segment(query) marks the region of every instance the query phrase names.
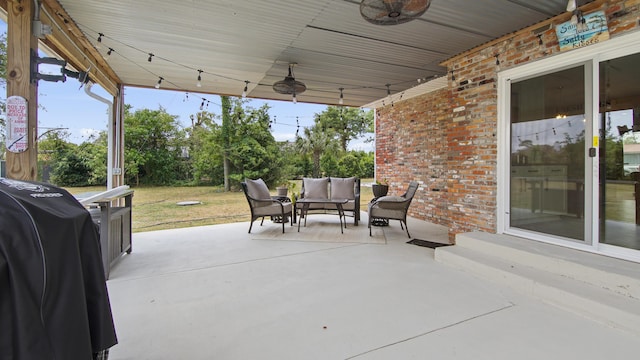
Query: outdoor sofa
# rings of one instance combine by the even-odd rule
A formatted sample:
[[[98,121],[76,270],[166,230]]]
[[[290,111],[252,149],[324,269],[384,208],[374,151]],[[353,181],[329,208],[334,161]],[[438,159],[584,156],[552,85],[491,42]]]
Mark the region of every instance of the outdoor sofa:
[[[344,212],[355,219],[353,224],[357,226],[360,219],[360,179],[356,177],[343,178],[335,177],[325,177],[321,178],[303,178],[300,198],[317,199],[347,199],[346,203],[342,205]],[[314,213],[323,212],[323,213],[336,212],[337,208],[335,204],[323,203],[314,203],[309,205],[309,211]],[[296,210],[300,210],[300,206],[296,206]]]

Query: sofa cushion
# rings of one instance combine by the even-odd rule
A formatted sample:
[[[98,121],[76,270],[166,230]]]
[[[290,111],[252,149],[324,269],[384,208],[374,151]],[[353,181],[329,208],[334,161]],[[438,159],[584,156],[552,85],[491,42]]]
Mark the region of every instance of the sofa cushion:
[[[330,180],[331,184],[331,199],[355,199],[355,194],[354,190],[355,182],[356,177],[344,178],[333,178],[333,176]]]
[[[304,196],[305,198],[314,199],[328,199],[328,178],[303,178]]]
[[[268,188],[265,182],[260,178],[256,180],[247,179],[246,182],[247,188],[247,192],[250,197],[255,199],[266,200],[270,200],[271,196]],[[272,205],[268,202],[254,202],[254,206],[259,207]]]

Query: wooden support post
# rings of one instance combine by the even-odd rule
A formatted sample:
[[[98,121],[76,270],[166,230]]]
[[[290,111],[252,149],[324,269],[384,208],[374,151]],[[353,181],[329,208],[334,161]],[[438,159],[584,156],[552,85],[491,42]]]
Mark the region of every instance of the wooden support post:
[[[18,152],[7,151],[6,162],[7,166],[6,173],[7,178],[23,180],[36,180],[37,174],[37,111],[38,107],[37,90],[37,82],[31,82],[31,52],[37,54],[38,44],[37,40],[32,33],[32,20],[34,12],[34,5],[32,0],[11,0],[8,2],[7,33],[7,98],[14,96],[19,96],[27,100],[28,106],[28,114],[26,134],[27,142],[26,151]]]

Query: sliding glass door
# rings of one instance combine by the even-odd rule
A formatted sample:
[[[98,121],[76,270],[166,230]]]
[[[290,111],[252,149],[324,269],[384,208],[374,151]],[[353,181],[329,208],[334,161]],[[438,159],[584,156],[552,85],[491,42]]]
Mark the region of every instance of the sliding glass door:
[[[640,86],[640,53],[602,61],[599,65],[600,89],[600,103],[599,126],[600,137],[599,186],[599,241],[603,244],[638,250],[640,250]]]
[[[502,183],[509,189],[503,192],[504,228],[506,232],[541,240],[632,259],[640,259],[640,142],[640,40],[634,51],[610,44],[598,51],[579,53],[579,57],[561,57],[520,69],[509,70],[500,75],[503,86],[501,107],[506,115],[500,118],[506,131],[501,137],[501,162],[505,169]]]
[[[586,133],[585,94],[587,73],[585,64],[558,71],[552,72],[511,83],[510,96],[510,183],[509,223],[511,227],[575,241],[585,242],[585,171]]]

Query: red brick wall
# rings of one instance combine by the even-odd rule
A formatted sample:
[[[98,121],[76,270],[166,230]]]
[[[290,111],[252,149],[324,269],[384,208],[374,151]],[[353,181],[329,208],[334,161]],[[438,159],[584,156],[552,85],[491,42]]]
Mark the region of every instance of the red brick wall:
[[[410,208],[410,216],[448,226],[450,239],[454,240],[455,234],[472,231],[496,232],[497,160],[497,92],[496,81],[498,71],[533,61],[559,52],[554,25],[570,20],[568,13],[555,18],[549,27],[538,36],[534,31],[535,26],[497,40],[446,62],[450,87],[376,109],[376,178],[389,180],[391,194],[401,194],[410,180],[417,180],[421,186]],[[603,10],[607,13],[610,36],[639,28],[640,0],[594,1],[585,12]]]
[[[446,198],[448,158],[447,160],[446,125],[451,119],[450,113],[451,101],[449,88],[423,96],[400,102],[377,111],[376,132],[376,178],[387,180],[390,186],[389,194],[399,195],[405,191],[409,181],[416,180],[421,184],[420,189],[415,196],[410,209],[411,216],[447,225],[448,214]]]

